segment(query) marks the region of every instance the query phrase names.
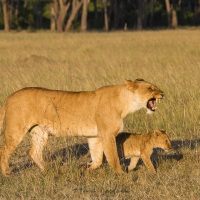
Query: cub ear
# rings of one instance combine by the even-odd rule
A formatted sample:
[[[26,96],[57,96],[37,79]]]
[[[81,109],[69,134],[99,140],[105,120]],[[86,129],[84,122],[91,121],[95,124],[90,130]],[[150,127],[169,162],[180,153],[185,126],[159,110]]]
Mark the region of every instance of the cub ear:
[[[167,133],[166,132],[166,130],[163,130],[163,129],[159,131],[163,134]]]
[[[154,130],[154,133],[153,134],[157,137],[162,133],[158,130]]]
[[[138,85],[134,82],[130,80],[126,80],[124,81],[126,85],[129,90],[133,91],[138,88]]]

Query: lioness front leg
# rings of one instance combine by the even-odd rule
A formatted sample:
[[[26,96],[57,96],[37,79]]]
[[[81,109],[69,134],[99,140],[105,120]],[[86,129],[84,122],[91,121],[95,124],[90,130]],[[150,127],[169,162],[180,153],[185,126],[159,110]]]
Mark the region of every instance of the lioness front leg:
[[[96,121],[97,119],[98,131],[98,136],[101,138],[103,150],[106,157],[108,163],[113,170],[115,172],[119,174],[124,172],[123,171],[121,168],[117,150],[116,139],[116,137],[122,128],[123,123],[118,113],[108,113],[107,114],[108,110],[104,108],[102,108],[104,112],[101,111],[97,116]],[[110,116],[110,118],[105,118],[105,115]]]
[[[103,156],[103,151],[102,140],[101,142],[100,138],[88,138],[88,141],[89,149],[92,160],[91,167],[90,165],[89,170],[93,170],[97,168],[102,164]]]
[[[156,171],[151,161],[150,156],[150,155],[143,153],[141,156],[141,157],[149,172],[150,172],[154,174],[156,174]]]
[[[109,165],[110,165],[110,166],[114,171],[115,172],[121,174],[119,173],[123,173],[123,170],[121,168],[119,159],[117,151],[116,141],[115,136],[114,134],[110,134],[110,136],[109,133],[108,133],[104,135],[103,141],[102,145],[103,143],[103,149],[107,160]]]

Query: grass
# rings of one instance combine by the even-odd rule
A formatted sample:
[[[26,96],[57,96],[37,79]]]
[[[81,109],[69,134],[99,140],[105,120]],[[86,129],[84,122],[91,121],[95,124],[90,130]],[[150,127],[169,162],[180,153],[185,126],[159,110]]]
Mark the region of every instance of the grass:
[[[146,133],[158,129],[167,129],[174,147],[178,151],[174,154],[168,155],[158,151],[153,158],[157,168],[157,175],[153,176],[147,172],[145,166],[141,163],[138,170],[133,171],[126,175],[115,176],[106,163],[91,174],[85,173],[85,168],[80,166],[89,160],[82,156],[81,152],[85,153],[87,149],[87,138],[50,138],[44,154],[48,166],[45,173],[41,173],[37,166],[33,164],[28,154],[30,147],[30,138],[28,134],[10,159],[10,164],[13,174],[8,177],[4,177],[0,173],[0,199],[125,199],[198,199],[200,195],[200,110],[199,102],[200,96],[199,88],[200,82],[200,44],[199,40],[200,30],[177,30],[173,31],[120,32],[109,33],[59,34],[46,32],[32,33],[1,33],[0,42],[0,105],[2,105],[6,98],[13,92],[23,87],[35,86],[66,90],[91,90],[109,84],[122,84],[125,79],[143,78],[157,85],[165,92],[166,96],[153,116],[147,116],[144,110],[139,111],[125,118],[125,131]],[[3,140],[3,132],[0,137],[0,145]]]

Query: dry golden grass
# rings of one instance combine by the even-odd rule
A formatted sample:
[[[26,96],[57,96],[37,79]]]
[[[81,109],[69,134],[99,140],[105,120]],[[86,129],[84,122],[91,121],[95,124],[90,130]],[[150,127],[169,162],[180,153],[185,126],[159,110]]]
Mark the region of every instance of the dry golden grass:
[[[86,153],[87,147],[86,138],[50,138],[44,156],[48,164],[48,169],[44,174],[40,172],[39,168],[33,164],[28,154],[30,147],[30,138],[28,134],[10,159],[10,164],[13,171],[12,175],[4,178],[0,173],[0,199],[125,199],[198,199],[200,195],[200,110],[199,102],[200,96],[199,88],[200,84],[200,44],[199,40],[200,30],[177,30],[175,31],[120,32],[111,33],[59,34],[46,32],[32,33],[11,33],[7,34],[1,33],[0,38],[0,106],[9,94],[23,87],[32,86],[48,87],[52,89],[75,90],[91,90],[109,84],[122,84],[125,79],[143,78],[157,85],[165,91],[166,97],[153,116],[147,116],[144,109],[125,118],[125,131],[138,132],[149,132],[155,129],[164,129],[168,131],[174,147],[178,151],[174,154],[165,154],[159,151],[154,155],[153,159],[157,167],[157,175],[153,176],[148,173],[144,165],[140,163],[138,171],[133,171],[126,175],[117,176],[113,174],[106,163],[101,168],[90,174],[84,172],[84,168],[79,166],[87,162],[87,158],[81,157],[80,152]],[[0,145],[3,141],[3,132],[0,137]],[[62,164],[67,162],[67,167]]]

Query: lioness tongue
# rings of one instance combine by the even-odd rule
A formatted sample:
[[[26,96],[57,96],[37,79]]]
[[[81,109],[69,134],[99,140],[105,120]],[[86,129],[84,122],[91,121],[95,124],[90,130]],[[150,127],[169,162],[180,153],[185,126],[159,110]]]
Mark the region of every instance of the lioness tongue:
[[[152,108],[154,108],[154,103],[155,102],[151,101],[149,103]]]

